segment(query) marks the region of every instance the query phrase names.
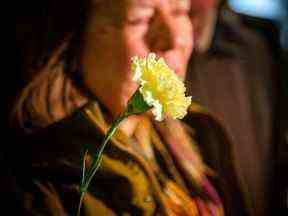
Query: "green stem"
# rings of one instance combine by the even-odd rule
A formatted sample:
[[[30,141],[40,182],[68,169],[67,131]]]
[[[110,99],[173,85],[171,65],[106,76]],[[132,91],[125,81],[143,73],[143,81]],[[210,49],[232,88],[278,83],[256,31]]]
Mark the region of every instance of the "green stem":
[[[127,115],[122,115],[119,117],[114,121],[109,129],[106,134],[98,152],[97,155],[94,159],[86,177],[84,178],[87,179],[88,179],[85,184],[84,189],[86,191],[93,177],[98,169],[101,162],[102,157],[101,157],[106,145],[110,139],[114,134],[118,126],[121,122],[126,116]]]
[[[77,212],[77,216],[80,216],[81,210],[82,205],[84,196],[84,192],[81,192],[79,203]]]
[[[90,183],[96,172],[99,168],[101,163],[102,158],[102,154],[104,150],[106,145],[110,139],[114,134],[115,133],[118,126],[121,122],[122,120],[128,116],[128,114],[126,112],[122,115],[121,115],[114,121],[109,129],[106,134],[98,152],[96,157],[94,157],[91,167],[88,171],[86,175],[85,174],[85,161],[87,154],[85,153],[83,161],[83,177],[81,182],[80,191],[80,200],[79,202],[77,216],[80,216],[81,208],[83,200],[83,198],[85,194],[88,189]]]
[[[87,150],[85,153],[83,160],[83,167],[82,178],[80,188],[80,199],[78,207],[78,211],[77,215],[80,216],[81,207],[83,200],[83,198],[85,194],[88,189],[90,183],[96,172],[99,168],[101,163],[102,158],[102,154],[104,150],[106,145],[110,139],[114,134],[118,126],[121,122],[123,120],[130,115],[143,113],[147,111],[151,108],[145,101],[142,95],[138,89],[133,95],[128,102],[127,107],[125,112],[121,115],[114,121],[109,129],[106,134],[98,152],[97,153],[96,157],[94,157],[92,163],[91,167],[86,174],[85,169],[85,163],[87,154]]]
[[[85,161],[86,163],[86,159],[88,152],[88,150],[86,150],[83,157],[82,161],[82,165],[83,169],[82,170],[82,174],[81,185],[83,185],[84,183],[85,177],[86,165]],[[81,186],[80,187],[80,198],[78,206],[77,216],[80,216],[82,203],[83,201],[84,193],[81,189]]]

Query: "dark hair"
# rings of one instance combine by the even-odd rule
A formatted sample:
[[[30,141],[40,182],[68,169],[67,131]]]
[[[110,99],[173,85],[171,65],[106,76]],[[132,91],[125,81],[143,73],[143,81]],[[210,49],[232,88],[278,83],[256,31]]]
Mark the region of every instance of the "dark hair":
[[[24,86],[17,97],[12,114],[12,122],[25,128],[45,126],[65,115],[71,112],[78,106],[79,99],[84,99],[76,85],[80,85],[79,78],[80,68],[79,63],[79,58],[81,54],[82,35],[86,24],[90,5],[92,0],[50,0],[38,1],[30,0],[34,5],[33,10],[37,6],[38,10],[28,16],[26,15],[18,17],[17,30],[17,41],[22,49],[23,57],[22,61],[23,65],[22,70],[23,78],[25,79]],[[59,110],[62,110],[62,115],[58,115]],[[27,32],[26,28],[31,28]]]

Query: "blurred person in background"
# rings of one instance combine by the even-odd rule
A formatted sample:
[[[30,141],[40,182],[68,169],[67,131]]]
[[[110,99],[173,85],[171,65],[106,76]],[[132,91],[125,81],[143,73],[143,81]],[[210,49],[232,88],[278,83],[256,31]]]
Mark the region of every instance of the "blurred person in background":
[[[79,185],[81,178],[80,152],[85,148],[89,149],[89,159],[93,155],[112,121],[124,108],[128,100],[138,87],[132,80],[133,75],[130,69],[131,57],[135,56],[146,57],[150,51],[164,58],[168,65],[184,80],[186,75],[188,61],[194,47],[193,32],[198,31],[197,27],[193,28],[189,15],[198,10],[197,2],[188,0],[125,0],[59,1],[49,0],[39,3],[44,12],[40,14],[44,20],[32,18],[38,24],[38,29],[31,27],[32,32],[39,35],[37,42],[31,39],[26,53],[24,81],[16,101],[13,114],[14,125],[21,134],[16,146],[10,146],[13,170],[15,177],[15,201],[24,215],[76,215],[79,198]],[[105,150],[102,163],[84,198],[82,213],[86,215],[192,215],[229,215],[237,216],[252,215],[250,207],[249,196],[241,182],[241,178],[236,167],[229,137],[220,122],[200,106],[193,103],[189,109],[189,113],[183,121],[174,120],[169,118],[162,122],[157,122],[149,115],[132,116],[125,120]],[[23,31],[27,30],[27,25],[21,25]],[[21,38],[21,30],[17,37]],[[32,12],[38,13],[40,9]]]
[[[274,167],[275,152],[278,140],[275,136],[276,117],[275,113],[278,102],[278,92],[280,72],[279,61],[274,54],[277,50],[270,44],[277,44],[278,37],[271,43],[255,29],[250,28],[243,22],[243,18],[228,8],[224,1],[220,2],[216,0],[193,0],[196,6],[191,12],[191,17],[194,29],[194,50],[189,64],[186,82],[190,93],[196,101],[208,109],[219,118],[227,128],[230,136],[232,137],[237,160],[240,165],[240,171],[243,175],[252,199],[255,215],[269,215],[273,203],[278,200],[282,206],[286,205],[284,197],[279,201],[273,192],[275,186],[274,177],[275,172]],[[270,29],[271,35],[277,35],[277,30],[275,26]],[[282,183],[283,174],[278,177]],[[278,118],[284,118],[283,114]],[[252,22],[261,21],[256,19]]]

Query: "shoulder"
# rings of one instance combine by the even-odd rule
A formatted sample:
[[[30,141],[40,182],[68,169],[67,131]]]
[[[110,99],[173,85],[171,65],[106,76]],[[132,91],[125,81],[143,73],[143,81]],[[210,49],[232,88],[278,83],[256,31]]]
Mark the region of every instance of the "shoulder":
[[[194,136],[202,154],[202,157],[207,165],[214,170],[217,175],[218,183],[221,184],[220,188],[220,192],[226,207],[230,215],[236,215],[242,212],[241,215],[250,215],[251,211],[251,203],[239,169],[235,156],[234,149],[232,143],[232,139],[220,120],[212,114],[205,108],[193,102],[189,108],[187,116],[184,119],[185,123],[187,124],[195,130],[195,134]]]
[[[92,146],[96,148],[100,141],[101,137],[93,127],[89,121],[84,116],[81,108],[66,118],[36,132],[32,134],[18,138],[16,143],[17,147],[11,153],[11,157],[15,158],[11,162],[11,166],[18,182],[22,183],[34,181],[54,182],[79,182],[81,174],[81,153],[86,146]]]

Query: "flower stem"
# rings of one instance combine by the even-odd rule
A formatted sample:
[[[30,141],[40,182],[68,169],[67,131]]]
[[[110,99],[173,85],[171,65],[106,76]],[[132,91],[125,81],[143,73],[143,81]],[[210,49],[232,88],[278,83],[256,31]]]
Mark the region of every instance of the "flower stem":
[[[84,192],[81,192],[80,197],[78,208],[77,212],[77,216],[80,216],[82,204],[84,196]]]
[[[94,159],[92,163],[91,167],[88,172],[87,176],[85,176],[85,179],[88,179],[85,184],[84,188],[85,193],[92,179],[99,167],[101,162],[102,156],[102,154],[104,150],[106,145],[110,139],[114,134],[117,128],[120,123],[125,117],[126,116],[122,115],[115,120],[106,134],[98,152],[97,151],[97,155]]]
[[[110,139],[114,134],[118,126],[121,122],[121,121],[129,115],[126,112],[122,115],[121,115],[114,121],[109,129],[106,134],[98,152],[97,153],[96,157],[94,157],[91,167],[88,171],[86,175],[85,170],[85,162],[87,154],[87,150],[85,153],[83,160],[83,174],[80,187],[80,198],[78,206],[77,216],[80,216],[82,203],[83,202],[83,198],[88,189],[90,183],[96,172],[99,168],[101,163],[102,158],[102,154],[104,150],[106,145]]]
[[[83,167],[81,184],[80,185],[80,199],[78,207],[78,211],[77,215],[80,216],[81,211],[81,207],[83,200],[83,198],[88,189],[90,183],[97,170],[99,169],[101,163],[103,151],[104,151],[106,145],[111,138],[115,132],[120,123],[127,117],[131,115],[144,113],[144,112],[148,111],[151,107],[147,104],[142,95],[138,89],[132,96],[129,100],[126,109],[123,114],[116,118],[107,132],[101,145],[96,155],[93,159],[92,164],[87,173],[86,172],[86,168],[85,163],[87,155],[87,150],[85,153],[82,166]]]

